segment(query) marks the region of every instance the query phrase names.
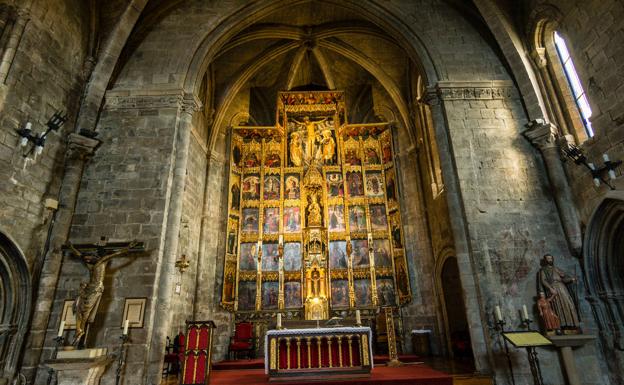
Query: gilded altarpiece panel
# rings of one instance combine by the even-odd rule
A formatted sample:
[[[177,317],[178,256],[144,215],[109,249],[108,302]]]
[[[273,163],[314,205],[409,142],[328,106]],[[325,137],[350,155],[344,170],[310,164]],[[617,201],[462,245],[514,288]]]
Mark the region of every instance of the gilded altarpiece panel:
[[[405,257],[390,125],[386,123],[364,124],[351,124],[346,121],[344,93],[336,91],[326,92],[281,92],[278,97],[277,124],[271,127],[234,126],[231,140],[227,235],[222,304],[224,308],[241,313],[261,314],[284,310],[291,311],[307,319],[327,319],[333,311],[348,309],[373,309],[378,306],[400,306],[410,301],[411,295]]]

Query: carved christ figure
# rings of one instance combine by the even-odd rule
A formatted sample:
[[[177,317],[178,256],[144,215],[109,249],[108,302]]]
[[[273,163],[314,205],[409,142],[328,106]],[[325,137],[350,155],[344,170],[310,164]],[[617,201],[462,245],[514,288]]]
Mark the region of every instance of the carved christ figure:
[[[93,323],[104,289],[103,283],[108,262],[113,258],[123,256],[138,243],[133,240],[128,246],[108,254],[103,254],[104,249],[100,247],[94,251],[86,252],[80,252],[69,242],[69,247],[73,254],[81,258],[89,271],[89,281],[80,283],[80,292],[74,303],[73,308],[76,320],[76,333],[72,345],[78,346],[85,335],[88,324]],[[98,246],[103,246],[103,244],[99,244]]]
[[[307,159],[313,159],[316,153],[315,148],[315,143],[317,139],[316,127],[321,123],[328,119],[328,116],[322,119],[317,121],[311,121],[308,116],[304,116],[302,123],[294,119],[293,120],[296,124],[300,126],[306,133],[306,146],[305,150]]]

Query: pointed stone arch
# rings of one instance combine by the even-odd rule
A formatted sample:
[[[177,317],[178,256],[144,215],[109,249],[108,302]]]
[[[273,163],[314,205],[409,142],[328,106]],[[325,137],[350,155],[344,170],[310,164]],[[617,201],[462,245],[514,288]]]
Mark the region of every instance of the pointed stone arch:
[[[0,382],[4,380],[11,381],[16,375],[19,359],[30,319],[31,299],[31,281],[28,266],[23,254],[15,243],[4,233],[0,230]]]

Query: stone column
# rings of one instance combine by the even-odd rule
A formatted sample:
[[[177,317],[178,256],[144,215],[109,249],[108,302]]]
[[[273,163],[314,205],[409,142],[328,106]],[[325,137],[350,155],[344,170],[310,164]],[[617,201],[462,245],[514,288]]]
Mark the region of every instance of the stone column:
[[[99,140],[73,133],[68,138],[62,187],[59,196],[59,208],[50,235],[50,246],[44,257],[43,265],[40,277],[35,277],[34,282],[39,282],[32,321],[22,365],[23,371],[32,384],[40,359],[45,340],[49,318],[55,296],[55,292],[60,273],[62,261],[61,247],[67,241],[80,184],[85,166],[99,144]]]
[[[571,250],[577,256],[581,256],[582,244],[582,235],[578,213],[573,200],[572,194],[563,165],[561,161],[560,149],[557,142],[558,136],[556,128],[553,124],[546,122],[541,119],[537,119],[528,123],[523,134],[535,147],[539,149],[543,157],[552,191],[566,237]]]
[[[6,47],[5,51],[3,52],[0,64],[0,83],[4,84],[8,76],[9,71],[14,59],[26,25],[30,18],[28,10],[24,9],[17,10],[17,17],[12,28]]]
[[[172,173],[172,183],[170,192],[165,234],[163,257],[156,281],[158,288],[154,315],[155,319],[148,356],[148,365],[146,369],[147,383],[152,384],[160,383],[162,374],[163,356],[165,350],[166,338],[169,333],[172,319],[170,312],[176,272],[175,263],[178,257],[179,230],[180,230],[189,151],[193,114],[200,108],[200,104],[193,95],[185,95],[180,107],[178,119],[177,135],[175,145],[176,150]]]
[[[197,263],[195,299],[193,306],[193,313],[195,320],[205,320],[212,319],[214,309],[221,296],[218,283],[219,279],[216,274],[223,266],[218,266],[220,255],[216,255],[219,243],[224,237],[223,233],[227,227],[227,208],[222,208],[222,199],[224,195],[224,189],[228,191],[227,178],[224,174],[226,162],[222,155],[212,152],[209,156],[209,162],[206,174],[204,197],[204,203],[201,224],[198,259]],[[226,221],[218,221],[214,219],[223,212]],[[227,206],[227,197],[224,202]]]

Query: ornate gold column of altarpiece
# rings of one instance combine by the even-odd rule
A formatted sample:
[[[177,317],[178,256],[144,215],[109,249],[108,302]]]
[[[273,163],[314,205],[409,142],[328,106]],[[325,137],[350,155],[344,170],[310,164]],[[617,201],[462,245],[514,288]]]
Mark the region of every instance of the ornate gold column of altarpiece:
[[[282,92],[278,95],[277,124],[273,127],[234,126],[231,140],[227,238],[222,299],[222,306],[228,310],[251,315],[269,314],[276,311],[287,311],[304,319],[326,319],[338,312],[350,309],[372,309],[378,306],[397,306],[409,302],[411,298],[408,273],[404,251],[390,126],[386,123],[347,124],[343,91],[321,92]]]

